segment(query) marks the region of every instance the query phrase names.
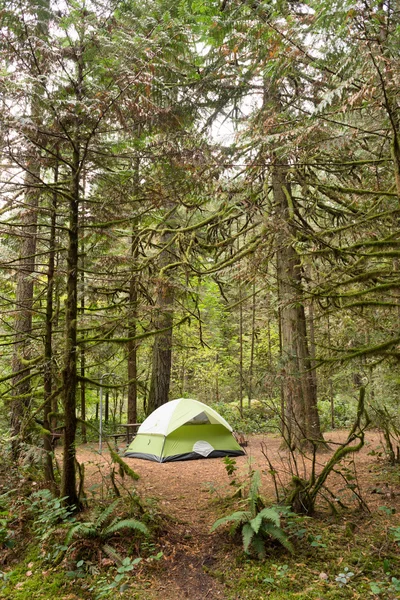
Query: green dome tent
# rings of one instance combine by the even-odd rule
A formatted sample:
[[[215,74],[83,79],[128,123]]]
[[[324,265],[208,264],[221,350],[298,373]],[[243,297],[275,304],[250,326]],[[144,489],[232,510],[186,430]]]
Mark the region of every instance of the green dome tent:
[[[180,398],[169,402],[156,409],[141,425],[135,438],[126,450],[125,456],[162,462],[231,456],[239,456],[245,454],[232,434],[232,428],[223,417],[210,407],[196,400]]]

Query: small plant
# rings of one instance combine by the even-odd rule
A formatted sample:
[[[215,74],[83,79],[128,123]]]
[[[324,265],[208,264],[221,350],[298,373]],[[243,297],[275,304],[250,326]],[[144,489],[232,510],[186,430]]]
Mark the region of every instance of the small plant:
[[[311,534],[308,537],[308,542],[309,540],[311,546],[313,547],[322,548],[326,548],[327,546],[326,544],[322,542],[322,537],[321,535],[317,535],[315,536]]]
[[[12,532],[9,527],[10,522],[12,519],[11,513],[7,510],[0,510],[0,547],[4,546],[7,548],[13,548],[14,542],[12,539]]]
[[[396,594],[396,597],[399,597],[400,589],[400,580],[395,577],[391,577],[389,585],[387,582],[381,581],[376,582],[376,581],[369,583],[370,588],[371,592],[375,595],[379,595],[383,594],[387,591],[390,593]],[[386,573],[388,575],[390,574]]]
[[[123,559],[121,564],[118,568],[116,574],[111,582],[104,577],[97,580],[96,584],[89,589],[95,594],[94,598],[98,600],[109,597],[113,592],[114,596],[116,591],[122,593],[128,589],[129,589],[129,576],[134,567],[141,562],[142,558],[138,557],[132,560],[131,558],[127,557]]]
[[[237,474],[238,468],[236,464],[236,460],[232,458],[228,457],[224,457],[223,461],[224,463],[227,474],[230,479],[230,485],[237,489],[235,490],[234,497],[241,498],[245,487],[244,483],[237,479]]]
[[[400,527],[392,527],[391,529],[390,527],[391,534],[395,542],[400,545]]]
[[[350,571],[348,567],[345,567],[344,570],[335,577],[335,581],[339,584],[339,587],[343,587],[348,584],[351,578],[354,577],[354,573]]]
[[[134,518],[120,519],[117,517],[111,518],[116,507],[119,503],[118,499],[102,511],[93,521],[79,522],[73,524],[70,528],[65,539],[64,546],[66,550],[71,547],[75,538],[76,544],[90,547],[91,551],[96,548],[101,548],[107,556],[108,556],[118,564],[122,564],[123,560],[114,549],[106,542],[121,530],[126,529],[134,530],[146,536],[150,533],[148,529],[143,523]]]
[[[391,584],[389,587],[389,591],[392,592],[399,594],[400,592],[400,580],[395,577],[392,577],[391,580]]]
[[[34,520],[33,527],[36,537],[44,541],[51,535],[55,526],[61,523],[70,522],[73,518],[74,507],[68,507],[62,504],[65,498],[58,498],[54,497],[50,490],[46,489],[35,491],[25,503]]]
[[[231,533],[234,535],[239,528],[242,534],[243,548],[247,554],[256,553],[260,560],[266,556],[266,545],[272,540],[276,540],[282,544],[285,548],[291,552],[293,551],[293,547],[287,535],[281,527],[280,522],[280,515],[276,508],[265,506],[259,493],[261,480],[259,471],[254,471],[251,476],[248,496],[241,501],[246,506],[245,510],[238,511],[217,520],[212,526],[211,531],[213,531],[219,527],[231,522]]]
[[[7,548],[11,548],[14,546],[14,542],[11,537],[12,533],[9,527],[9,514],[5,511],[1,511],[0,516],[0,547],[4,546]]]
[[[55,498],[49,489],[42,489],[32,494],[29,499],[24,502],[28,508],[28,512],[33,516],[33,531],[36,538],[43,548],[51,537],[53,538],[55,529],[60,525],[65,525],[74,521],[73,513],[75,507],[66,507],[63,503],[64,498]],[[53,543],[51,549],[46,555],[46,559],[50,561],[54,560],[65,547]]]
[[[232,478],[231,485],[233,485],[234,478],[235,474],[238,469],[236,465],[236,461],[235,459],[228,456],[225,456],[223,460],[225,467],[227,473],[230,478]]]
[[[13,519],[13,515],[9,508],[9,495],[15,490],[11,490],[4,494],[0,495],[0,547],[4,546],[7,548],[12,548],[14,545],[14,540],[12,539],[13,533],[9,526]]]

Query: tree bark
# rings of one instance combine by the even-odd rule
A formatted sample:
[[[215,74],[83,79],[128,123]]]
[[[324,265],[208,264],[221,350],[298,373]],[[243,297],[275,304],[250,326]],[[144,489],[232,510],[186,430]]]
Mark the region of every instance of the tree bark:
[[[54,289],[55,258],[56,252],[56,222],[57,200],[57,192],[55,191],[52,198],[49,252],[49,257],[47,275],[46,312],[45,346],[44,383],[44,410],[43,415],[44,427],[49,433],[52,428],[50,416],[52,410],[53,370],[53,323],[54,309],[53,305]],[[46,457],[44,469],[45,473],[45,479],[54,483],[53,456],[53,448],[51,434],[44,434],[44,448],[46,452]],[[58,180],[58,164],[56,164],[54,172],[54,183],[57,184]]]
[[[283,383],[282,388],[285,417],[284,429],[285,439],[291,447],[305,448],[313,441],[322,440],[317,404],[316,388],[311,370],[311,362],[307,339],[306,322],[301,279],[301,261],[294,247],[295,231],[291,224],[292,200],[290,185],[287,179],[287,167],[274,165],[272,176],[272,185],[275,204],[279,219],[279,228],[277,258],[278,291],[279,297],[282,352],[282,366]]]
[[[255,342],[256,334],[255,336],[256,316],[256,300],[255,277],[252,284],[252,295],[251,318],[251,340],[250,359],[249,370],[248,393],[248,407],[251,408],[251,402],[254,392],[253,388],[254,368],[255,346]]]
[[[82,340],[80,347],[80,407],[81,427],[82,443],[87,444],[86,414],[86,384],[85,380],[86,372],[86,351],[85,344]],[[80,274],[80,313],[82,320],[84,319],[85,309],[85,246],[84,235],[82,235],[81,244],[81,256],[80,265],[81,269]],[[84,202],[82,202],[82,227],[83,229],[85,211]],[[84,196],[86,188],[84,180],[83,189]],[[84,337],[84,333],[82,333],[82,337]]]
[[[156,318],[155,316],[156,329],[160,331],[155,337],[153,346],[152,365],[152,370],[149,394],[147,405],[147,415],[151,414],[155,409],[167,402],[169,398],[172,358],[172,345],[174,302],[174,287],[170,280],[163,270],[171,263],[171,254],[168,245],[171,236],[169,232],[162,235],[162,244],[165,246],[160,256],[160,276],[158,280],[158,286],[156,306]]]
[[[63,382],[64,392],[63,396],[64,418],[64,442],[63,465],[61,495],[67,497],[66,504],[78,506],[79,503],[76,488],[75,442],[77,421],[76,416],[77,366],[77,318],[78,314],[77,297],[78,262],[78,225],[79,203],[80,161],[79,143],[75,142],[72,165],[72,185],[69,210],[69,227],[68,232],[69,240],[67,262],[67,289],[66,312],[66,342],[65,365],[63,371]]]
[[[29,367],[29,361],[31,357],[31,344],[30,337],[32,329],[33,301],[37,224],[37,215],[40,193],[37,189],[37,183],[40,177],[40,166],[38,153],[35,148],[31,147],[31,160],[28,164],[25,179],[26,191],[24,201],[26,208],[21,218],[23,236],[20,251],[20,255],[17,274],[16,297],[16,315],[14,324],[15,336],[12,364],[13,380],[10,429],[12,437],[12,452],[15,459],[19,455],[20,441],[19,436],[25,420],[25,415],[30,403],[30,379],[31,371]]]
[[[137,343],[135,339],[137,332],[138,304],[138,289],[137,274],[134,269],[134,263],[137,256],[137,238],[133,233],[131,245],[132,269],[129,288],[129,304],[128,327],[128,335],[129,341],[127,345],[127,349],[128,355],[127,359],[128,375],[128,402],[127,413],[128,423],[133,423],[137,422]]]
[[[66,498],[66,504],[78,508],[80,504],[76,487],[76,452],[75,448],[77,424],[76,409],[78,351],[77,336],[78,302],[77,292],[78,284],[79,251],[79,221],[80,187],[82,163],[81,156],[81,135],[80,130],[83,123],[78,115],[75,119],[73,137],[71,143],[72,147],[71,170],[71,185],[69,205],[69,218],[67,264],[67,281],[65,318],[66,344],[64,369],[62,374],[63,380],[64,438],[63,466],[61,488],[61,496]],[[82,99],[83,73],[82,45],[77,50],[76,60],[77,64],[76,98],[79,103]]]

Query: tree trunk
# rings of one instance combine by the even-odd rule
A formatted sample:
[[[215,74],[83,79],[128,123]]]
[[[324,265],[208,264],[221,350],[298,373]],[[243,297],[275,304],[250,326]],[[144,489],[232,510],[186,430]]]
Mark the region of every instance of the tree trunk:
[[[171,375],[172,355],[173,314],[174,296],[174,287],[166,274],[162,271],[172,262],[169,248],[165,247],[161,253],[159,266],[161,267],[158,282],[158,286],[156,307],[155,328],[160,331],[155,337],[153,346],[152,365],[152,370],[149,394],[147,405],[147,415],[151,414],[154,410],[168,401]],[[163,247],[168,245],[171,235],[165,232],[162,236]]]
[[[239,287],[239,408],[240,416],[243,417],[243,375],[244,371],[243,366],[243,305],[241,277],[239,273],[239,279],[238,283]],[[240,270],[240,264],[239,267]]]
[[[134,263],[137,256],[137,245],[138,241],[135,235],[132,235],[131,254],[133,263],[129,289],[129,304],[128,327],[128,335],[129,341],[127,345],[128,357],[127,356],[128,378],[128,400],[127,415],[128,423],[137,423],[137,343],[135,339],[137,332],[138,304],[138,289],[137,274],[134,269]]]
[[[251,408],[251,402],[254,392],[253,388],[254,370],[255,343],[255,336],[256,314],[256,298],[255,279],[254,277],[252,287],[252,296],[251,319],[251,338],[250,361],[249,370],[248,393],[248,407]]]
[[[335,427],[335,413],[334,396],[333,383],[332,378],[330,373],[329,375],[329,385],[330,407],[330,412],[331,428],[334,429]],[[327,335],[328,347],[331,351],[331,334],[330,325],[329,312],[327,318]]]
[[[53,370],[53,350],[52,346],[53,332],[53,322],[54,310],[53,306],[54,284],[55,261],[56,247],[56,222],[57,200],[57,191],[53,192],[49,250],[49,258],[47,276],[46,313],[45,348],[44,352],[45,356],[44,371],[44,410],[43,415],[44,429],[50,431],[52,427],[49,416],[52,410]],[[51,434],[44,434],[44,448],[46,452],[46,456],[44,469],[45,473],[45,479],[54,483],[53,458],[53,450]],[[56,164],[54,176],[54,182],[57,186],[58,178],[58,164]]]
[[[164,330],[155,336],[153,348],[152,371],[148,401],[147,406],[147,415],[151,414],[154,410],[168,401],[169,397],[172,357],[172,341],[174,289],[167,280],[159,282],[159,290],[157,296],[157,329]]]
[[[25,413],[30,403],[30,370],[28,362],[31,358],[31,349],[30,336],[32,327],[35,259],[36,248],[37,214],[40,191],[39,193],[36,187],[40,174],[39,157],[35,149],[31,148],[32,155],[31,163],[27,165],[27,173],[25,177],[25,183],[26,191],[24,201],[26,208],[21,218],[22,229],[24,237],[22,238],[17,275],[16,296],[16,316],[14,324],[15,338],[12,363],[13,379],[11,414],[12,451],[15,459],[19,452],[20,443],[19,436],[25,420]]]
[[[108,425],[109,419],[109,390],[106,390],[105,395],[105,411],[104,420]]]
[[[86,372],[86,355],[84,342],[82,340],[80,347],[80,399],[81,427],[82,443],[87,444],[86,414],[86,384],[85,380]],[[80,305],[80,313],[83,321],[85,310],[85,246],[84,235],[82,235],[81,246],[81,260],[80,283],[81,290]],[[85,216],[84,202],[82,202],[82,227],[84,224],[84,214]],[[86,185],[84,180],[83,189],[85,194]],[[84,338],[84,333],[81,334]]]
[[[66,323],[66,340],[65,363],[62,375],[63,375],[64,439],[63,467],[61,489],[61,496],[66,498],[67,505],[79,507],[79,501],[76,488],[76,453],[75,448],[77,423],[76,412],[77,372],[77,333],[78,301],[77,294],[78,272],[79,216],[81,162],[80,151],[80,119],[76,118],[71,165],[71,187],[69,207],[68,247],[67,262],[67,292],[65,317]],[[83,66],[80,58],[78,60],[77,100],[80,99],[80,92],[82,88],[83,74]]]
[[[317,404],[316,388],[311,370],[311,363],[308,345],[301,279],[301,264],[300,259],[293,245],[295,238],[295,231],[290,222],[293,201],[289,184],[287,180],[287,167],[275,166],[272,175],[272,185],[275,203],[279,216],[279,228],[277,260],[278,292],[279,296],[283,373],[283,383],[282,387],[285,416],[284,432],[287,443],[292,447],[304,448],[310,445],[310,440],[322,440]]]
[[[20,249],[20,256],[17,274],[16,299],[15,338],[12,362],[13,382],[10,427],[12,439],[12,452],[15,459],[19,452],[20,442],[19,437],[25,421],[25,414],[30,402],[30,376],[31,372],[27,363],[31,357],[30,335],[32,328],[32,320],[36,245],[38,205],[41,192],[37,185],[40,181],[40,152],[37,145],[40,135],[37,131],[26,149],[28,158],[25,170],[25,190],[24,203],[25,209],[21,221],[23,236]],[[48,37],[49,11],[49,0],[36,0],[33,4],[36,16],[35,36],[44,38]],[[42,83],[34,83],[31,93],[31,119],[39,131],[42,121],[40,99],[42,92]],[[33,70],[35,73],[39,64],[41,72],[45,65],[36,62],[37,57],[33,57]]]

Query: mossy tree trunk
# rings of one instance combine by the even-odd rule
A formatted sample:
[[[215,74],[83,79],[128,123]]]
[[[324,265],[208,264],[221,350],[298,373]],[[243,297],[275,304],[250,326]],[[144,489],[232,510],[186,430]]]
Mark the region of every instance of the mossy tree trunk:
[[[46,310],[45,346],[44,383],[44,409],[43,413],[44,429],[49,432],[52,428],[50,415],[52,411],[53,373],[53,347],[54,287],[55,262],[56,252],[56,223],[57,201],[57,192],[54,191],[52,200],[49,248],[49,255],[47,273]],[[47,481],[55,482],[53,467],[53,447],[50,433],[44,434],[44,447],[46,451],[45,470],[45,477]],[[57,186],[58,180],[58,176],[59,166],[57,162],[54,171],[54,182]]]
[[[135,263],[137,255],[138,241],[134,232],[132,236],[131,247],[132,269],[129,285],[129,303],[128,326],[128,336],[129,340],[127,346],[128,389],[128,402],[127,413],[128,423],[135,423],[137,420],[137,343],[135,339],[137,332],[138,306],[138,276],[135,270]]]
[[[167,267],[174,262],[174,258],[171,247],[171,232],[164,232],[161,237],[161,245],[162,249],[159,260],[160,274],[157,281],[157,296],[155,310],[155,329],[160,331],[156,335],[154,340],[152,358],[152,370],[149,394],[147,405],[147,415],[151,414],[158,407],[168,402],[171,376],[172,354],[173,321],[174,311],[174,287],[169,275]]]
[[[25,173],[24,184],[25,190],[21,220],[21,240],[17,273],[16,298],[16,315],[14,324],[15,338],[12,362],[13,383],[11,408],[10,429],[12,439],[12,451],[15,458],[19,455],[20,443],[20,434],[26,419],[26,412],[30,404],[31,396],[31,371],[29,367],[31,352],[32,319],[34,303],[34,286],[35,258],[37,242],[37,227],[39,202],[41,194],[41,155],[40,148],[44,143],[39,132],[42,124],[41,99],[43,91],[41,81],[37,80],[33,83],[30,93],[30,104],[31,112],[30,117],[35,129],[25,148],[26,163],[24,167]],[[32,37],[35,41],[48,36],[49,12],[49,0],[36,0],[31,4],[37,18]],[[45,68],[44,60],[30,39],[29,48],[33,51],[30,59],[32,63],[32,74],[44,76]],[[29,42],[25,41],[21,42],[26,46]],[[25,33],[29,37],[29,28]]]
[[[72,152],[70,172],[71,176],[71,185],[69,199],[69,217],[67,263],[67,280],[65,318],[65,332],[66,342],[64,367],[62,372],[63,382],[64,438],[63,466],[61,488],[61,496],[66,498],[66,503],[70,506],[79,507],[79,500],[76,487],[76,451],[75,447],[77,424],[76,409],[78,353],[77,333],[78,303],[77,291],[78,287],[79,247],[79,220],[80,192],[83,158],[81,154],[81,130],[83,126],[82,119],[75,115],[73,135],[71,139]],[[76,100],[78,104],[82,101],[84,70],[82,45],[77,45],[76,52],[77,75],[75,84]]]
[[[322,440],[317,404],[315,379],[311,371],[311,361],[307,336],[306,320],[301,277],[301,262],[294,246],[296,239],[296,230],[292,224],[293,212],[293,199],[289,182],[287,177],[288,167],[275,164],[272,174],[272,186],[275,205],[278,212],[278,229],[277,266],[282,364],[282,390],[284,410],[284,437],[290,447],[304,448],[310,445],[310,440]]]

